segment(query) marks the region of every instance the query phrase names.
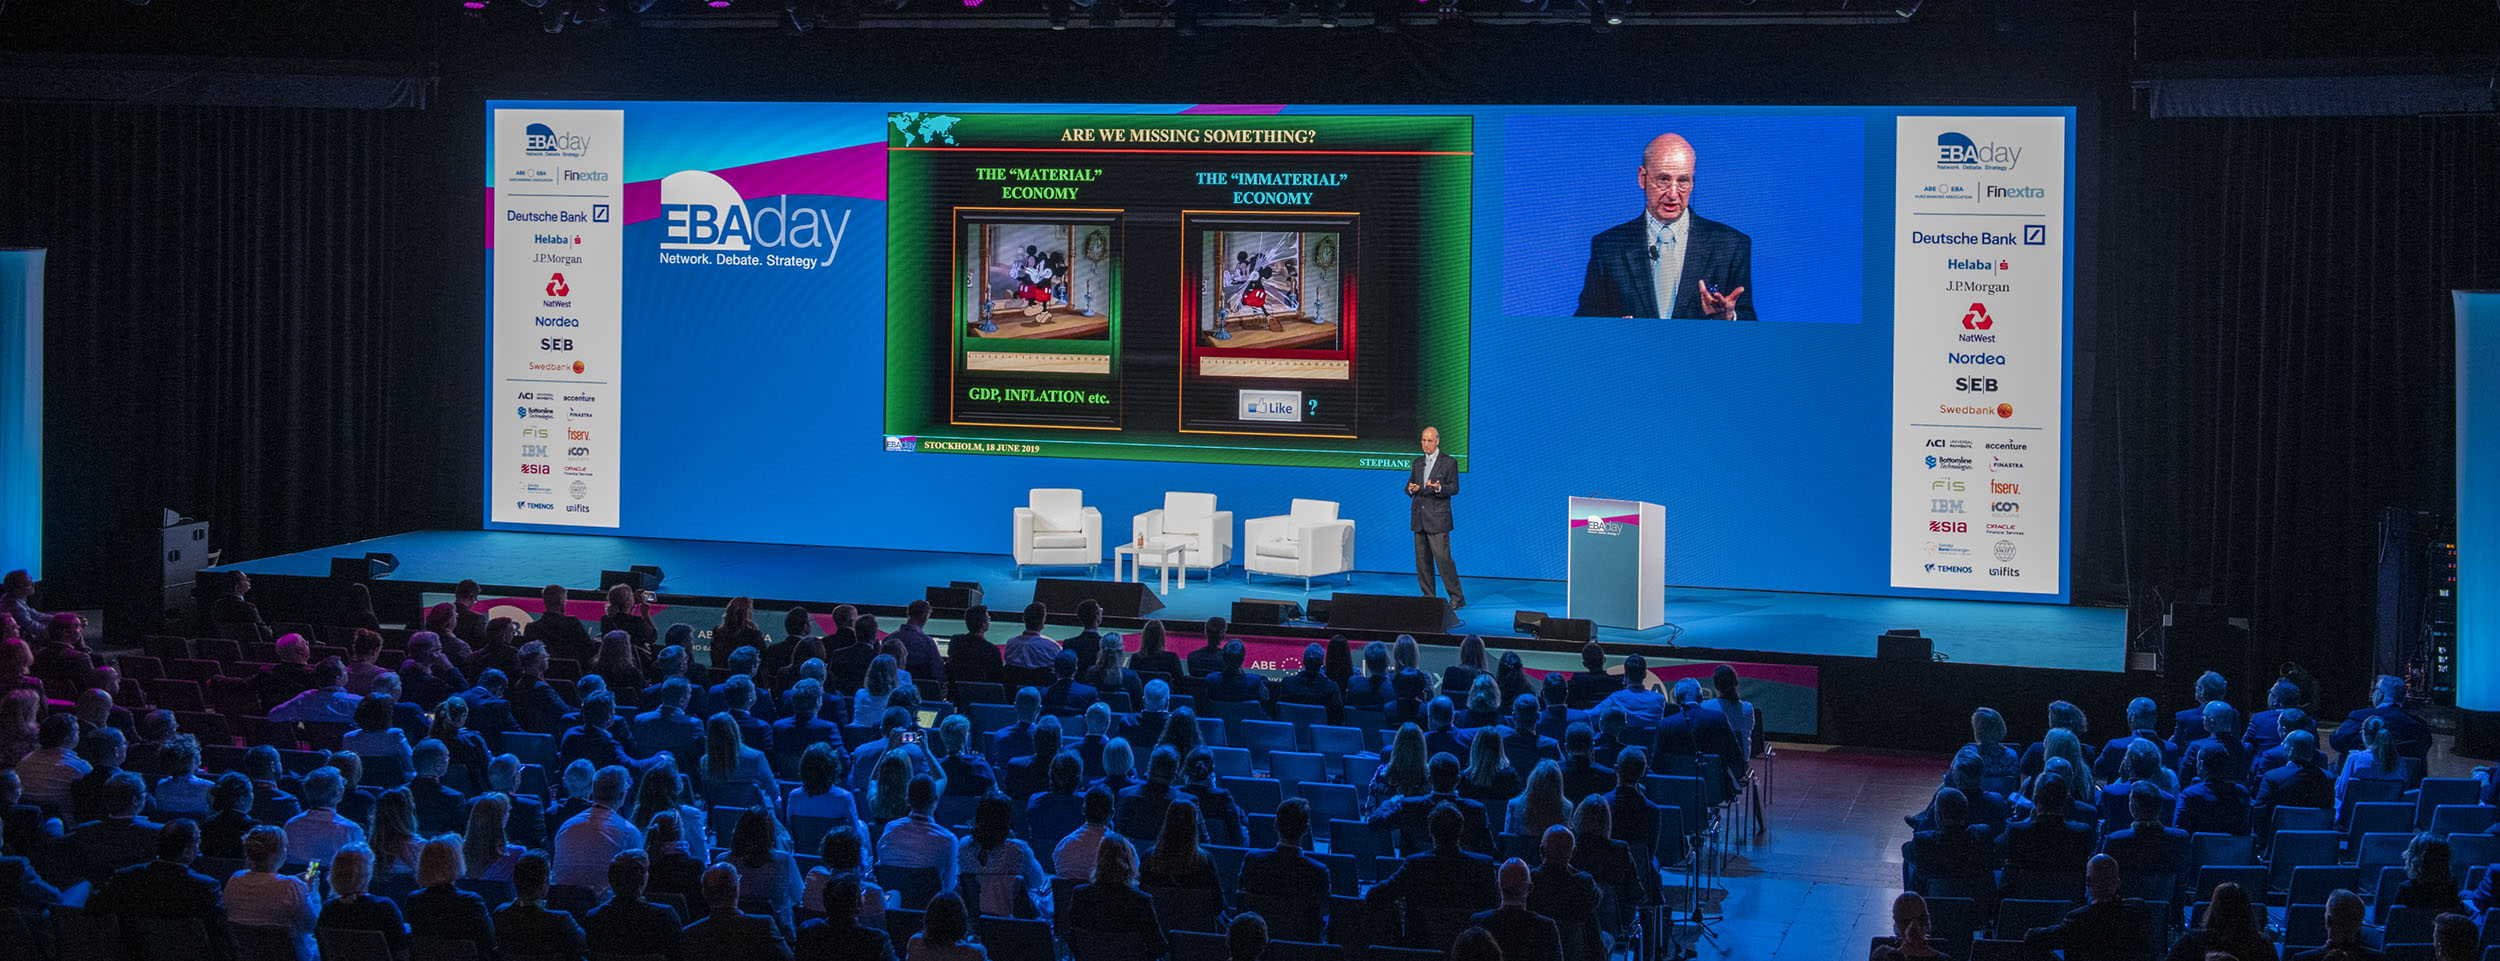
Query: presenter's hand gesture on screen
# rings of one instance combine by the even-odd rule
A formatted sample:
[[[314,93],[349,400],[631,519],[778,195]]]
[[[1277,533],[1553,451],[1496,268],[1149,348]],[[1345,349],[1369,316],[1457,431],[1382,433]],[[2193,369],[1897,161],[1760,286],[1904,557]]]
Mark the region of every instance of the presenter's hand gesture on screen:
[[[1410,495],[1415,493],[1420,489],[1419,485],[1410,482],[1410,483],[1406,485],[1406,492],[1410,494]]]
[[[1715,292],[1707,281],[1696,281],[1704,315],[1714,319],[1732,321],[1737,319],[1737,300],[1748,288],[1741,286],[1723,295]]]

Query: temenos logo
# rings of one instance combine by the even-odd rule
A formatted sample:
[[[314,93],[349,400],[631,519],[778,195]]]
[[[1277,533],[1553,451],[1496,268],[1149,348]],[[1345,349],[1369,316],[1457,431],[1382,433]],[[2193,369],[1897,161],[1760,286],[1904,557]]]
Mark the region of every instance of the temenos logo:
[[[1937,137],[1938,152],[1937,167],[1941,170],[1981,170],[2012,171],[2018,164],[2020,148],[1993,143],[1977,144],[1965,134],[1947,131]]]
[[[524,129],[524,154],[537,157],[565,157],[578,158],[587,155],[591,139],[575,134],[557,131],[543,123],[530,123]]]
[[[751,207],[727,181],[709,171],[689,170],[669,174],[661,183],[662,250],[747,251],[756,248],[826,248],[822,257],[829,261],[838,251],[850,212],[846,211],[837,223],[828,209],[792,206],[786,194],[774,205],[757,204]]]

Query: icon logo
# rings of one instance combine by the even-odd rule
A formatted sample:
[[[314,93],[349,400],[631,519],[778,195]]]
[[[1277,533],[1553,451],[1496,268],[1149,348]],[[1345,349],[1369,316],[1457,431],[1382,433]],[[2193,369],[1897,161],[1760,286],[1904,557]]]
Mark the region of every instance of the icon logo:
[[[2042,224],[2023,224],[2022,241],[2024,245],[2040,246],[2047,244],[2046,226]]]
[[[1973,302],[1970,306],[1961,321],[1963,327],[1967,330],[1985,331],[1992,328],[1994,322],[1984,303]]]
[[[2019,516],[2019,503],[2012,501],[1993,501],[1990,505],[1990,510],[1992,514],[2004,516]]]
[[[551,273],[551,278],[545,288],[548,296],[561,298],[569,295],[569,286],[561,272]]]
[[[1993,544],[1993,556],[2000,562],[2009,562],[2014,559],[2017,553],[2017,548],[2014,542],[2010,540],[2002,539]]]

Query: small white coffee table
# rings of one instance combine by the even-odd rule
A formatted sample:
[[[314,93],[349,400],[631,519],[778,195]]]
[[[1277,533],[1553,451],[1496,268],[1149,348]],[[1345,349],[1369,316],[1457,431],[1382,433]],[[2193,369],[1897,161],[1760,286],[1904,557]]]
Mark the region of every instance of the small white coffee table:
[[[1159,591],[1172,592],[1171,573],[1188,547],[1185,543],[1166,546],[1140,545],[1131,543],[1117,546],[1114,550],[1114,581],[1123,580],[1142,581],[1141,556],[1159,556],[1161,562]],[[1121,577],[1121,559],[1128,558],[1129,577]],[[1184,570],[1181,579],[1181,590],[1186,588],[1187,578]]]

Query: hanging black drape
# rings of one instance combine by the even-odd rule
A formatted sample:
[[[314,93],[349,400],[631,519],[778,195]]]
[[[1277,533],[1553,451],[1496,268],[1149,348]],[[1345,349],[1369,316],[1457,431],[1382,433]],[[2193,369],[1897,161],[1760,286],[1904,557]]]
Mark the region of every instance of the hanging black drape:
[[[52,578],[72,603],[79,586],[150,568],[126,534],[160,506],[209,520],[228,557],[250,557],[367,536],[420,523],[441,474],[474,469],[474,430],[449,431],[439,422],[447,399],[475,396],[475,363],[451,365],[430,329],[443,323],[410,284],[428,257],[402,228],[409,169],[442,162],[404,142],[414,112],[0,103],[0,180],[12,194],[0,207],[0,242],[50,247],[47,293],[46,510]]]
[[[2078,559],[2095,578],[2131,580],[2140,627],[2166,603],[2204,593],[2253,621],[2247,678],[2233,677],[2239,698],[2256,699],[2281,659],[2297,660],[2326,682],[2332,705],[2358,701],[2368,664],[2378,508],[2385,504],[2450,513],[2453,500],[2453,321],[2448,291],[2500,283],[2500,118],[2138,120],[2113,125],[2105,223],[2104,320],[2098,354],[2106,400],[2094,421],[2108,454],[2092,465],[2106,494]]]

